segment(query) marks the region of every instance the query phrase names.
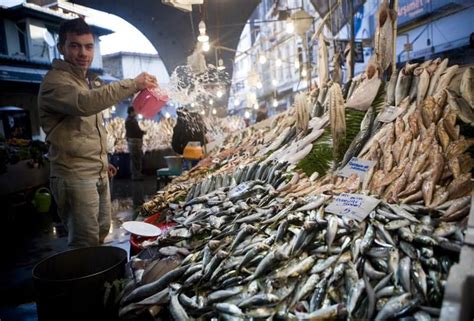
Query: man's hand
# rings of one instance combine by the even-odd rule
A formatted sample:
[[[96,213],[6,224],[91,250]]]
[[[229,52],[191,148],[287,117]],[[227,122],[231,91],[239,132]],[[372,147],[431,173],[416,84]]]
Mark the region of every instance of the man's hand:
[[[140,74],[134,79],[136,85],[139,90],[156,88],[158,85],[156,77],[146,72],[144,72]]]
[[[109,178],[114,177],[117,173],[117,168],[111,164],[108,164],[108,174]]]

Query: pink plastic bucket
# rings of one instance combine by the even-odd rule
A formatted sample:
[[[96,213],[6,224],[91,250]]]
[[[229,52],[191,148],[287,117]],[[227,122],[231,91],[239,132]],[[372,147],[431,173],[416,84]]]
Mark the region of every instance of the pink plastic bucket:
[[[144,89],[136,96],[133,102],[133,106],[136,113],[140,114],[147,118],[151,118],[155,116],[166,104],[169,97],[154,90]]]

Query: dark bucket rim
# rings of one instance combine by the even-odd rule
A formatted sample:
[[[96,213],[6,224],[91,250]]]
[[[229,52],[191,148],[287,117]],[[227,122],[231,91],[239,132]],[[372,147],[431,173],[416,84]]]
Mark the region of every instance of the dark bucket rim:
[[[95,248],[108,248],[120,251],[124,254],[125,264],[128,260],[127,251],[122,248],[113,246],[95,246],[91,247],[86,247],[68,250],[60,252],[43,259],[34,266],[32,272],[32,278],[36,280],[51,282],[57,282],[57,283],[74,281],[86,279],[95,276],[102,274],[111,270],[122,264],[123,259],[110,267],[99,272],[94,273],[86,275],[81,277],[66,279],[59,280],[46,278],[41,278],[36,275],[36,271],[38,267],[46,261],[53,258],[57,256],[63,255],[66,253],[76,252],[80,251],[89,250]]]

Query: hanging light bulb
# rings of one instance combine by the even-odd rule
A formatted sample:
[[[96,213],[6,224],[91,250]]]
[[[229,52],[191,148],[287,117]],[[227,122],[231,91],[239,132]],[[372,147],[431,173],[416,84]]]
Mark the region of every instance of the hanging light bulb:
[[[291,18],[287,18],[286,23],[286,29],[287,33],[291,34],[292,33],[293,33],[295,29],[294,24]]]
[[[301,73],[302,78],[303,77],[307,77],[308,73],[307,74],[307,69],[305,68],[304,67]]]
[[[199,40],[197,41],[204,43],[209,42],[209,38],[207,34],[206,33],[206,26],[203,20],[199,24],[199,30],[200,34],[197,39]]]
[[[208,52],[210,49],[210,43],[208,42],[204,42],[202,45],[202,49],[204,52]]]
[[[249,119],[250,117],[250,112],[249,111],[245,111],[244,116],[245,119]]]
[[[114,113],[115,113],[116,109],[116,107],[114,106],[111,107],[111,112]]]
[[[209,100],[209,104],[212,105],[214,104],[214,100],[212,98]]]
[[[273,107],[276,107],[274,108],[278,107],[278,101],[279,100],[275,99],[273,101]]]
[[[205,111],[203,109],[202,111],[201,109],[200,114],[204,116],[205,115]]]
[[[226,68],[224,64],[223,59],[219,59],[218,61],[218,65],[217,69],[220,71],[225,70]]]
[[[195,103],[193,102],[189,105],[193,108],[195,107]]]
[[[137,116],[139,120],[142,120],[143,119],[143,115],[142,114],[138,114]]]
[[[257,109],[258,111],[259,107],[258,103],[255,103],[253,107],[256,111]]]
[[[259,57],[259,63],[261,64],[265,64],[267,61],[267,56],[266,58],[265,54],[261,54]]]
[[[258,89],[262,89],[263,85],[261,81],[259,81],[256,85],[256,86]]]
[[[251,92],[248,94],[248,98],[250,102],[251,103],[257,101],[257,94],[255,92]]]
[[[171,116],[169,112],[166,112],[164,116],[164,117],[168,119],[168,118],[172,117]]]
[[[221,91],[220,89],[216,92],[216,96],[219,98],[221,98],[223,95],[222,89]]]
[[[296,60],[295,63],[295,69],[299,69],[300,68],[300,64],[299,60]]]
[[[215,115],[217,114],[217,112],[216,108],[213,108],[212,110],[212,114]]]
[[[282,65],[282,60],[279,58],[277,58],[275,63],[277,67],[281,67]]]
[[[272,79],[272,84],[275,88],[276,87],[278,83],[276,79]]]

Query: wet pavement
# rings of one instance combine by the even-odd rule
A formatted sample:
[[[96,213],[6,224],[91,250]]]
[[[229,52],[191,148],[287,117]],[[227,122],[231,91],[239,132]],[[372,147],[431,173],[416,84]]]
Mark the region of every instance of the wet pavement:
[[[63,251],[67,250],[67,234],[55,212],[54,203],[49,213],[38,214],[32,204],[22,200],[17,202],[13,199],[9,199],[7,204],[0,205],[7,208],[0,218],[0,249],[3,258],[0,267],[0,320],[30,321],[37,319],[32,278],[32,270],[35,264],[43,259]],[[144,181],[132,181],[128,179],[113,179],[111,183],[112,194],[112,223],[111,230],[105,241],[105,245],[121,247],[129,252],[130,247],[129,240],[130,234],[121,228],[122,222],[134,219],[136,215],[135,209],[155,194],[156,190],[156,178],[151,176],[145,176]]]

